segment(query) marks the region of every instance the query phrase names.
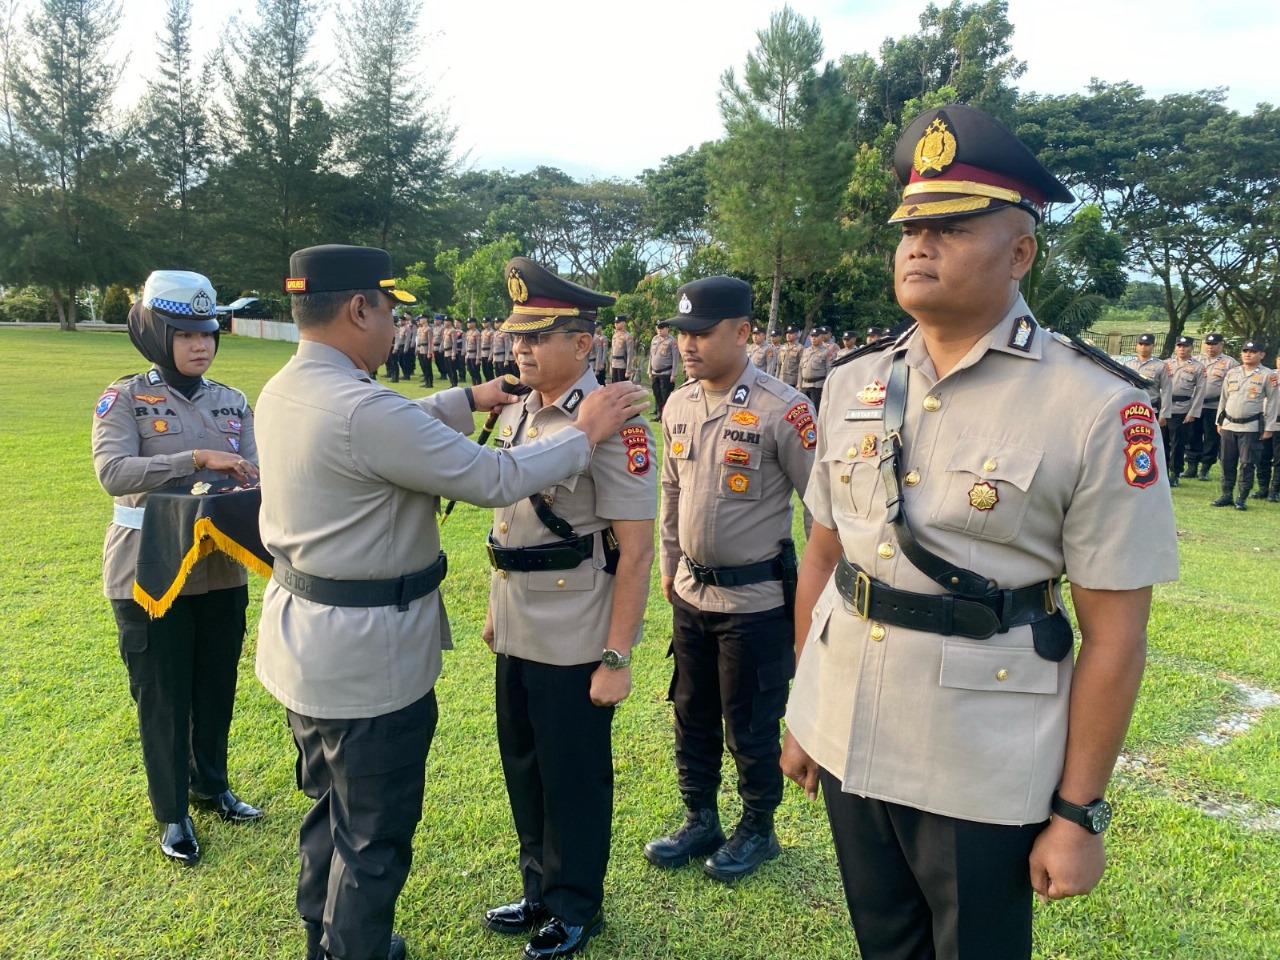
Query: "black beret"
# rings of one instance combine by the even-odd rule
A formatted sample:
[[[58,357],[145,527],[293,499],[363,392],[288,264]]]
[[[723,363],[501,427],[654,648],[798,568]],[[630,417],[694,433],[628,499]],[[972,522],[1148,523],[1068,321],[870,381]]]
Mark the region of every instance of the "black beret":
[[[379,248],[333,244],[307,247],[295,252],[290,257],[290,275],[285,281],[285,291],[292,294],[302,294],[380,289],[399,302],[409,304],[417,303],[416,297],[406,291],[397,289],[392,273],[391,259],[387,251]]]
[[[1139,335],[1137,339],[1137,344],[1150,345],[1155,343],[1155,336],[1151,333],[1145,333]]]
[[[502,330],[515,333],[532,332],[546,332],[579,320],[595,326],[598,307],[613,305],[615,298],[564,279],[527,257],[515,257],[508,262],[505,269],[508,292],[513,302],[513,312],[501,325]]]
[[[902,203],[889,219],[890,223],[914,220],[982,214],[1010,205],[1021,206],[1039,220],[1046,202],[1072,202],[1073,196],[1005,125],[979,110],[958,104],[924,111],[906,127],[895,148],[894,166],[900,182],[904,185]]]
[[[711,328],[724,319],[750,317],[752,310],[751,286],[743,280],[727,276],[713,276],[686,283],[678,289],[678,316],[671,318],[671,324],[679,330],[692,333],[702,332]]]

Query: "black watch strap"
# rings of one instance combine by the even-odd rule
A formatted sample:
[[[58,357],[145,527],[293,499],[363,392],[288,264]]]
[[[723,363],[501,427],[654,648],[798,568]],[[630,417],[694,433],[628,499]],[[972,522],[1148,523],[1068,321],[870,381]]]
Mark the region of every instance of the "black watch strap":
[[[1055,791],[1052,796],[1051,805],[1052,812],[1057,816],[1075,823],[1094,834],[1102,834],[1110,824],[1112,816],[1112,808],[1105,799],[1099,798],[1084,806],[1077,805],[1065,800]]]

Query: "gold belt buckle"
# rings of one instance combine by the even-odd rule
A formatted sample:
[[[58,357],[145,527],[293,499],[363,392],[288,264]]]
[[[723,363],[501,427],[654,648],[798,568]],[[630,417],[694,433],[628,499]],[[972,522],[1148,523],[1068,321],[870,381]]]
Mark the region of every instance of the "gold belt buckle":
[[[1046,582],[1045,593],[1045,612],[1050,615],[1057,614],[1059,607],[1054,589],[1056,581],[1051,580]]]
[[[863,570],[858,570],[855,576],[853,593],[854,593],[853,603],[857,614],[863,620],[869,619],[869,610],[871,583],[870,577]]]
[[[497,570],[498,566],[496,560],[496,556],[493,545],[494,544],[486,542],[485,546],[488,554],[491,569]]]

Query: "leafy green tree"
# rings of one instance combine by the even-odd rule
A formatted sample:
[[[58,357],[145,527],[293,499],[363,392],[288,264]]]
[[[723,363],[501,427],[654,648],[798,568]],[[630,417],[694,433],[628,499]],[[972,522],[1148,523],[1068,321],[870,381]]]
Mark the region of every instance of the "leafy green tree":
[[[709,186],[706,174],[707,161],[714,145],[708,142],[677,155],[665,157],[658,167],[644,170],[639,179],[645,191],[645,221],[647,228],[661,244],[671,251],[668,266],[681,267],[693,250],[710,242],[710,209],[708,203]]]
[[[396,278],[396,284],[398,288],[406,290],[415,296],[418,301],[417,309],[421,312],[426,312],[431,304],[431,284],[428,275],[428,269],[425,262],[418,262],[408,266],[405,270],[404,276]]]
[[[1101,315],[1108,304],[1116,301],[1124,292],[1127,285],[1123,239],[1104,225],[1100,208],[1090,203],[1079,210],[1069,223],[1039,230],[1040,245],[1031,269],[1021,282],[1022,293],[1038,320],[1044,325],[1068,334],[1077,334],[1091,326]]]
[[[731,251],[734,267],[772,279],[769,319],[770,330],[776,328],[783,283],[787,278],[803,278],[831,267],[840,257],[839,203],[850,173],[852,105],[844,95],[842,77],[830,62],[820,74],[817,65],[824,51],[817,21],[806,22],[787,6],[772,16],[768,28],[757,32],[758,48],[749,54],[740,84],[731,68],[723,74],[720,104],[727,134],[708,164],[715,235]]]
[[[637,256],[630,241],[621,244],[614,249],[601,268],[598,279],[599,289],[616,294],[631,293],[647,273],[646,264]]]
[[[472,317],[506,315],[511,307],[504,271],[507,261],[521,252],[515,235],[507,235],[477,249],[471,256],[461,260],[456,249],[444,251],[436,257],[436,268],[451,275],[455,299],[447,311],[456,317]]]
[[[342,160],[365,197],[370,220],[363,232],[374,244],[388,249],[410,232],[428,222],[430,212],[443,204],[446,176],[451,170],[451,150],[455,132],[441,111],[429,109],[429,90],[420,70],[406,64],[402,55],[404,37],[416,35],[421,4],[414,0],[354,0],[349,9],[337,7],[339,30],[352,55],[336,79],[345,99],[336,119]]]
[[[104,323],[122,325],[126,323],[131,305],[130,298],[121,285],[113,284],[108,287],[102,302],[101,311],[101,319]]]
[[[122,215],[103,201],[102,192],[104,159],[109,157],[110,102],[115,83],[115,71],[105,58],[119,17],[119,6],[110,0],[43,0],[25,22],[25,57],[10,56],[8,83],[10,160],[26,153],[25,171],[11,187],[5,210],[6,229],[0,236],[0,260],[6,279],[48,287],[63,330],[75,330],[78,310],[77,293],[85,284],[107,282],[130,271],[129,254],[132,245]]]

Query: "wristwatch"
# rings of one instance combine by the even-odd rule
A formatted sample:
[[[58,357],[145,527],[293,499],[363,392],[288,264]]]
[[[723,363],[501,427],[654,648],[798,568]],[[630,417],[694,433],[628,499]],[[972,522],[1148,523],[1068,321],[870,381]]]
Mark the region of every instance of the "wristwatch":
[[[622,654],[610,648],[605,648],[602,653],[602,662],[605,667],[611,670],[618,670],[629,665],[631,661],[630,654]]]
[[[1051,802],[1051,809],[1054,814],[1079,825],[1094,834],[1102,834],[1110,825],[1113,815],[1112,807],[1105,799],[1099,798],[1085,806],[1077,805],[1064,800],[1055,790]]]

